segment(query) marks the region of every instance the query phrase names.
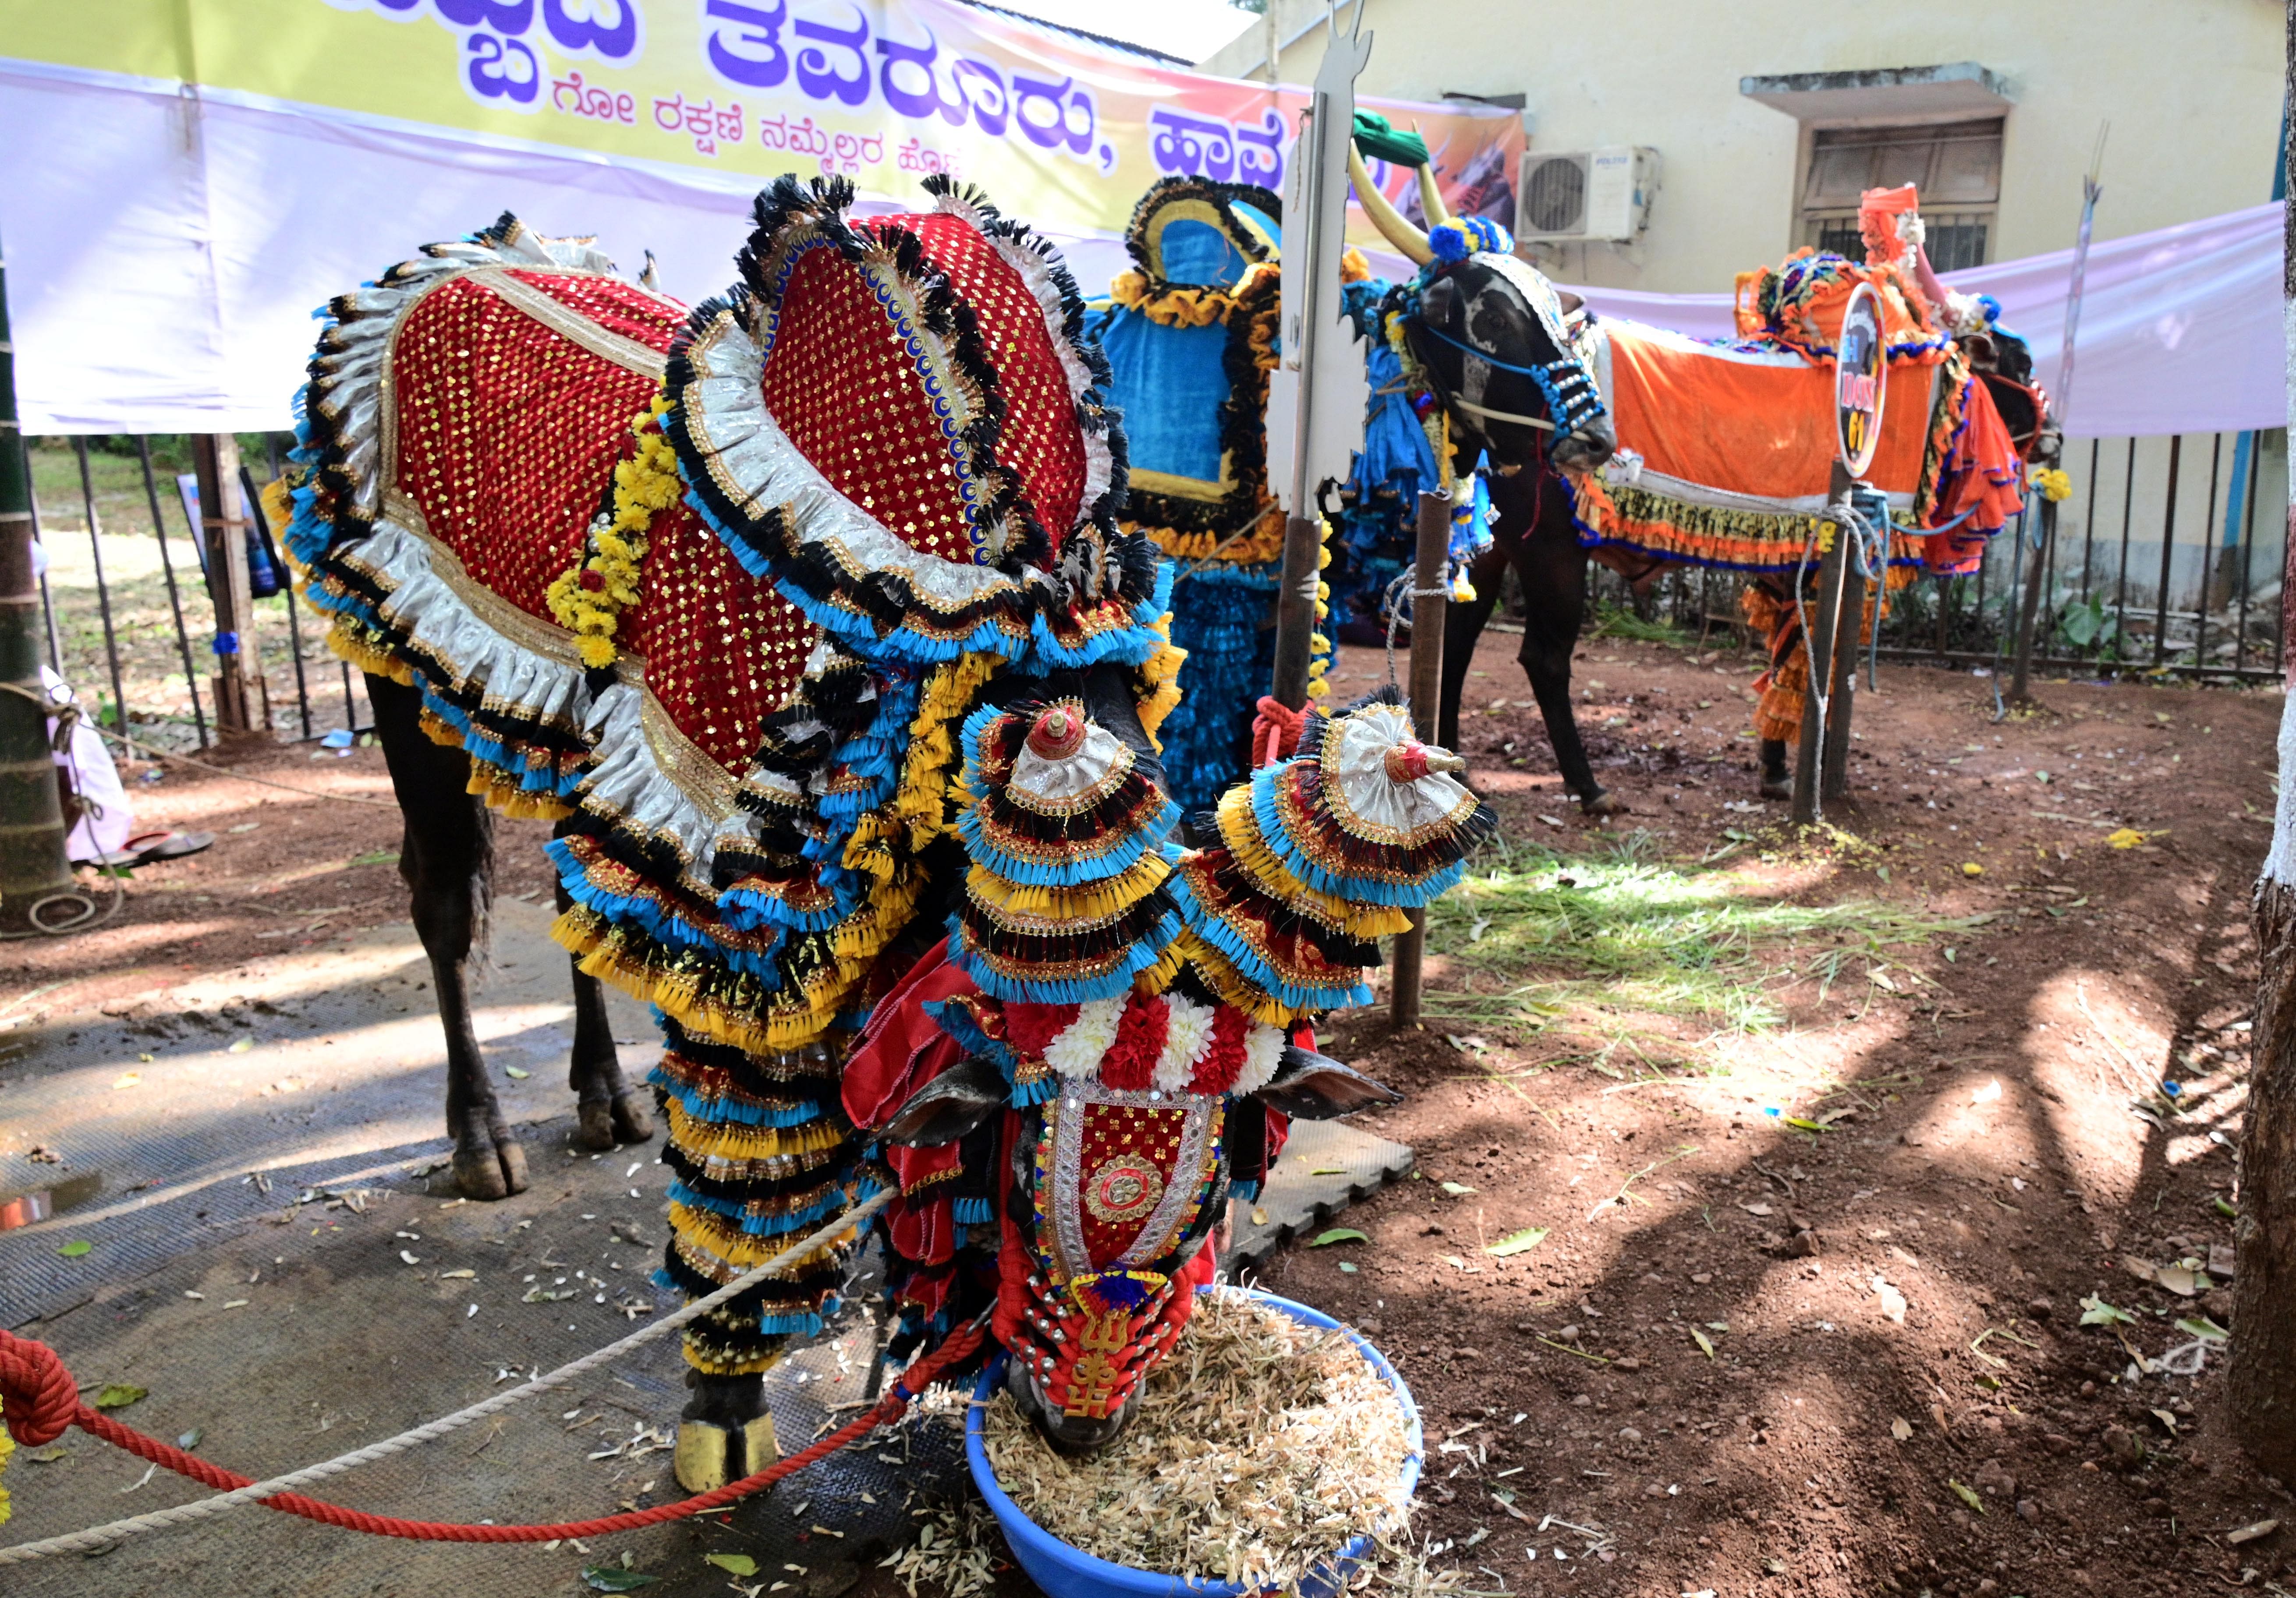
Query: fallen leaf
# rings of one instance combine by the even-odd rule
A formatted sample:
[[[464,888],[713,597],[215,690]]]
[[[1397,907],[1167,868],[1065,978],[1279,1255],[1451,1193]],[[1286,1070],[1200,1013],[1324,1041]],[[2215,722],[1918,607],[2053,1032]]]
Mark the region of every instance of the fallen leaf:
[[[121,1383],[109,1383],[104,1385],[92,1402],[94,1408],[104,1410],[126,1407],[148,1396],[148,1389],[142,1387]]]
[[[1983,866],[1974,862],[1964,862],[1960,869],[1965,877],[1975,878],[1982,875],[1984,872]]]
[[[537,1286],[529,1290],[522,1299],[522,1302],[529,1303],[562,1301],[574,1297],[576,1290],[570,1288],[561,1290],[548,1290]]]
[[[1269,1217],[1265,1208],[1254,1207],[1250,1212],[1252,1225],[1264,1226],[1269,1224]]]
[[[226,1048],[226,1053],[234,1054],[246,1053],[252,1049],[254,1039],[244,1037],[236,1040]]]
[[[2215,1323],[2212,1318],[2203,1315],[2197,1317],[2183,1317],[2175,1322],[2177,1328],[2190,1336],[2210,1341],[2219,1342],[2229,1341],[2230,1331]]]
[[[1890,1428],[1893,1438],[1900,1443],[1908,1440],[1914,1436],[1914,1429],[1908,1422],[1900,1417],[1892,1419]]]
[[[1715,1350],[1712,1343],[1703,1332],[1693,1326],[1688,1329],[1691,1336],[1697,1346],[1710,1360],[1716,1359]]]
[[[1329,1229],[1310,1241],[1308,1247],[1322,1247],[1337,1243],[1352,1242],[1365,1242],[1369,1241],[1367,1234],[1355,1228],[1340,1227]]]
[[[2104,840],[2112,848],[2123,850],[2137,847],[2144,841],[2145,834],[2138,830],[2124,826],[2108,834]]]
[[[594,1590],[609,1593],[625,1593],[636,1591],[657,1581],[660,1578],[636,1570],[616,1567],[586,1567],[581,1573],[585,1583]]]
[[[181,1434],[176,1440],[176,1446],[180,1448],[188,1451],[196,1449],[203,1438],[203,1429],[195,1427]]]
[[[1897,986],[1886,973],[1877,969],[1872,969],[1867,973],[1870,982],[1887,991],[1894,993],[1898,991]]]
[[[404,1264],[412,1266],[421,1263],[419,1258],[414,1255],[409,1250],[402,1250],[398,1251],[398,1256]]]
[[[1332,1167],[1321,1167],[1312,1168],[1310,1175],[1317,1176],[1343,1175],[1347,1174],[1346,1168]]]
[[[703,1555],[705,1561],[737,1576],[751,1576],[758,1572],[757,1560],[748,1554],[736,1553],[714,1553]]]
[[[514,1079],[523,1080],[530,1078],[531,1073],[524,1069],[513,1066],[505,1067],[505,1074]]]
[[[1561,828],[1565,824],[1559,818],[1540,814],[1538,818],[1541,822],[1552,827]]]
[[[2178,1424],[2176,1416],[2170,1412],[2163,1408],[2154,1407],[2148,1412],[2154,1417],[2159,1420],[2172,1435],[2176,1434],[2178,1429]]]
[[[2135,1316],[2106,1302],[2097,1296],[2092,1295],[2081,1299],[2084,1312],[2079,1323],[2085,1326],[2093,1325],[2135,1324]]]
[[[1781,1116],[1781,1119],[1784,1124],[1796,1128],[1815,1133],[1822,1133],[1829,1129],[1825,1126],[1816,1121],[1804,1118],[1792,1116]]]
[[[2225,1540],[2228,1545],[2237,1545],[2266,1537],[2278,1528],[2280,1522],[2276,1519],[2267,1519],[2241,1527],[2225,1534]]]
[[[117,1091],[133,1088],[140,1085],[141,1081],[140,1073],[127,1073],[116,1079],[111,1085],[112,1090]]]
[[[1532,1226],[1521,1229],[1487,1246],[1483,1252],[1495,1257],[1505,1258],[1527,1252],[1538,1246],[1548,1233],[1548,1228]]]
[[[1359,1268],[1355,1265],[1346,1261],[1340,1261],[1338,1267],[1342,1274],[1357,1274]]]
[[[1764,1201],[1753,1203],[1741,1203],[1739,1207],[1753,1216],[1766,1217],[1771,1216],[1774,1212],[1771,1207]]]
[[[1439,1184],[1441,1191],[1451,1196],[1456,1197],[1475,1193],[1478,1190],[1474,1187],[1450,1181],[1445,1181]]]
[[[1982,1500],[1975,1491],[1954,1479],[1949,1479],[1948,1485],[1957,1496],[1970,1508],[1981,1517],[1986,1512]]]
[[[92,1251],[93,1243],[84,1240],[74,1240],[61,1246],[56,1252],[62,1257],[74,1258],[83,1257]]]
[[[439,1279],[474,1279],[475,1275],[474,1270],[467,1268],[444,1271],[439,1273]]]
[[[2158,1267],[2154,1274],[2154,1280],[2162,1287],[2182,1297],[2193,1298],[2212,1286],[2205,1276],[2183,1265],[2173,1264]]]
[[[59,1462],[67,1456],[70,1450],[61,1445],[55,1445],[26,1453],[25,1457],[34,1463],[47,1463]]]

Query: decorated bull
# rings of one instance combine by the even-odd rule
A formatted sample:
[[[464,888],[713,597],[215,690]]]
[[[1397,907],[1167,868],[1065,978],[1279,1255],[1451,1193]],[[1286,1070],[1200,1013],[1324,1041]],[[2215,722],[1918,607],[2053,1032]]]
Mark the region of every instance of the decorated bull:
[[[1440,215],[1424,230],[1401,217],[1357,160],[1357,191],[1379,230],[1422,269],[1385,307],[1406,356],[1406,388],[1427,395],[1444,419],[1454,461],[1486,455],[1492,463],[1495,545],[1469,570],[1474,597],[1448,608],[1439,741],[1456,743],[1464,676],[1508,563],[1521,579],[1526,611],[1521,657],[1567,787],[1590,814],[1624,808],[1595,778],[1570,703],[1570,665],[1584,615],[1587,561],[1596,558],[1639,582],[1669,563],[1700,564],[1774,577],[1761,619],[1776,624],[1762,734],[1766,791],[1784,784],[1782,725],[1799,717],[1800,637],[1789,590],[1819,533],[1831,458],[1831,342],[1851,288],[1870,280],[1883,291],[1893,383],[1872,479],[1890,497],[1893,526],[1882,556],[1900,584],[1923,570],[1949,573],[1971,566],[2022,501],[2021,449],[1995,406],[1999,385],[1972,368],[1992,355],[1948,331],[1922,291],[1898,266],[1806,253],[1739,283],[1739,340],[1716,346],[1637,324],[1597,318],[1511,253],[1512,242],[1489,222]]]
[[[713,1290],[889,1186],[889,1206],[691,1325],[676,1473],[695,1490],[751,1472],[775,1452],[761,1382],[788,1339],[820,1331],[870,1228],[886,1236],[898,1354],[932,1342],[990,1305],[1037,1424],[1065,1446],[1103,1441],[1187,1312],[1228,1192],[1265,1171],[1275,1112],[1343,1110],[1382,1092],[1312,1051],[1305,1015],[1358,997],[1371,939],[1449,881],[1488,816],[1386,703],[1319,723],[1300,755],[1221,799],[1216,848],[1177,851],[1155,733],[1177,696],[1165,567],[1149,539],[1118,529],[1127,461],[1074,286],[1052,249],[968,188],[929,179],[923,212],[853,220],[849,184],[784,178],[760,197],[734,288],[691,309],[621,278],[586,241],[541,238],[513,218],[402,265],[331,305],[281,516],[333,648],[365,668],[405,827],[401,860],[448,1039],[447,1118],[461,1190],[494,1199],[526,1186],[526,1160],[493,1094],[470,1021],[469,982],[489,901],[490,807],[557,819],[558,938],[573,956],[577,1022],[570,1070],[586,1147],[645,1140],[667,1119],[671,1231],[659,1280],[693,1295]],[[599,981],[652,1002],[666,1043],[648,1094],[620,1076]]]

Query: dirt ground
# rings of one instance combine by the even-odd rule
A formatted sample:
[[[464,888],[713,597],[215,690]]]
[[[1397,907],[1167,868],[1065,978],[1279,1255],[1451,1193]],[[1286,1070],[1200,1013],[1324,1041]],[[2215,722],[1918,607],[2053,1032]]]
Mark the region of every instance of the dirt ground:
[[[1264,1285],[1352,1320],[1394,1357],[1425,1414],[1430,1460],[1417,1528],[1471,1590],[1635,1595],[2178,1594],[2291,1580],[2286,1530],[2234,1545],[2226,1533],[2288,1512],[2286,1494],[2242,1464],[2217,1398],[2230,1296],[2221,1286],[2255,979],[2248,890],[2268,839],[2278,696],[2161,684],[2042,684],[2043,711],[1996,724],[1987,681],[1898,666],[1858,704],[1853,802],[1822,841],[1797,841],[1756,794],[1746,690],[1756,662],[1729,643],[1589,639],[1576,670],[1581,718],[1603,781],[1634,809],[1597,824],[1566,804],[1509,636],[1489,635],[1471,676],[1465,753],[1503,819],[1503,845],[1434,920],[1426,1030],[1397,1036],[1376,1012],[1341,1020],[1327,1045],[1410,1096],[1361,1123],[1417,1150],[1419,1174],[1344,1217],[1365,1236],[1279,1255]],[[224,757],[321,799],[177,770],[135,790],[139,818],[218,832],[209,856],[136,872],[119,919],[89,937],[13,947],[0,960],[0,1026],[140,999],[250,958],[405,918],[394,810],[346,800],[388,799],[379,750]],[[498,822],[504,896],[546,898],[538,823]],[[1335,676],[1342,697],[1384,675],[1377,651],[1349,651]],[[2192,1298],[2130,1273],[2196,1261]],[[2198,1340],[2196,1378],[2136,1369]],[[2130,1318],[2082,1326],[2090,1299]]]

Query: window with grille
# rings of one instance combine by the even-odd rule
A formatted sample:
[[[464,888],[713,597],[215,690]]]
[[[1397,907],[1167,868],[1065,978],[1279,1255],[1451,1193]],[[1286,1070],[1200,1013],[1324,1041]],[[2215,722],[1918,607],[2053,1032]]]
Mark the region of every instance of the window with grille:
[[[1864,250],[1857,222],[1859,196],[1868,188],[1917,184],[1930,261],[1940,274],[1987,262],[1998,199],[2003,122],[1992,120],[1938,126],[1818,129],[1815,133],[1801,209],[1800,243],[1862,259]]]

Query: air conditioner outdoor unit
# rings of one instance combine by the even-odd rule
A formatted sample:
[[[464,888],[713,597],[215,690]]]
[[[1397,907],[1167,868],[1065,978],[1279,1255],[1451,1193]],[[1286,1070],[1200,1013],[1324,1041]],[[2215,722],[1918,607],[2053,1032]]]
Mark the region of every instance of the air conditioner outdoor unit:
[[[1636,146],[1608,146],[1583,152],[1529,152],[1523,158],[1515,234],[1521,241],[1631,242],[1645,225],[1648,203],[1658,181],[1658,155],[1654,150]]]

